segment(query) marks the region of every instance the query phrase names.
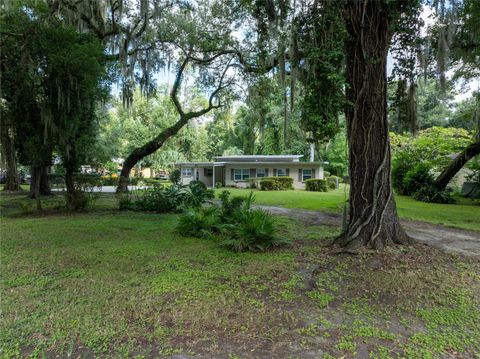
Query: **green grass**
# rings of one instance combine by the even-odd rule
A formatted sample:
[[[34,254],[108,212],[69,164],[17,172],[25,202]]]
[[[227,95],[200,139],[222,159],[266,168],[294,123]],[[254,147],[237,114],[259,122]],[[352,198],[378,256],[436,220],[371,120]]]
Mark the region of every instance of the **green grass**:
[[[0,323],[0,358],[69,356],[74,357],[168,357],[179,354],[240,358],[249,357],[301,358],[322,351],[325,358],[361,356],[384,358],[402,356],[409,358],[436,358],[454,352],[459,356],[472,357],[480,352],[480,263],[476,260],[453,256],[425,246],[392,248],[384,252],[353,256],[331,255],[326,240],[338,232],[337,228],[326,226],[305,226],[285,218],[278,218],[278,234],[293,240],[289,247],[265,253],[231,253],[214,241],[181,236],[174,230],[179,216],[111,211],[111,197],[92,213],[64,215],[60,213],[33,217],[1,218],[0,285],[1,308]]]
[[[416,201],[409,197],[403,196],[396,196],[396,200],[399,216],[406,219],[422,221],[453,227],[466,229],[480,231],[480,206],[476,203],[468,199],[460,198],[456,198],[458,203],[452,204],[433,204]],[[342,213],[345,201],[348,197],[348,187],[346,190],[343,186],[339,189],[325,193],[321,192],[308,192],[303,190],[285,191],[266,191],[254,190],[257,204],[312,210],[325,211],[337,213]],[[226,188],[234,195],[247,195],[250,190],[242,189]],[[224,189],[221,189],[216,192],[218,193]]]

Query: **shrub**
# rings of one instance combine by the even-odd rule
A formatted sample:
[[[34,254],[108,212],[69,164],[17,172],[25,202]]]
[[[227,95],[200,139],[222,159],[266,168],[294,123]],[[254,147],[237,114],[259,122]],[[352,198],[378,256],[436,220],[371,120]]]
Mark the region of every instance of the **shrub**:
[[[204,183],[200,181],[193,181],[189,184],[190,194],[189,199],[189,203],[185,203],[190,206],[198,207],[207,201],[214,199],[215,193],[213,189],[208,189]]]
[[[293,189],[293,179],[292,177],[282,176],[280,177],[274,177],[278,183],[279,185],[279,189],[282,190],[286,190]]]
[[[189,187],[191,188],[195,187],[199,187],[203,190],[207,190],[207,187],[204,182],[198,180],[194,180],[189,183]]]
[[[242,196],[237,196],[230,198],[230,191],[225,190],[220,193],[219,197],[221,201],[221,209],[222,217],[225,221],[229,221],[235,212],[241,209],[242,205],[246,202],[247,198]],[[250,203],[253,202],[253,197],[250,201]]]
[[[269,191],[278,190],[278,182],[273,179],[262,179],[260,182],[260,189],[264,191]]]
[[[49,183],[52,188],[58,188],[60,189],[65,188],[65,181],[64,174],[58,173],[52,173],[48,175],[48,177]]]
[[[181,180],[181,173],[180,169],[174,169],[169,175],[169,180],[174,184],[179,184]]]
[[[78,191],[73,192],[75,193],[69,193],[65,192],[66,205],[68,210],[75,211],[82,211],[91,206],[97,198],[93,193]]]
[[[328,192],[328,187],[327,180],[325,179],[309,179],[305,181],[305,189],[308,191]]]
[[[180,218],[176,229],[183,235],[204,238],[209,238],[216,232],[218,232],[219,220],[219,210],[215,207],[208,208],[190,208],[185,211]]]
[[[214,198],[214,194],[213,190],[204,190],[199,186],[186,187],[186,186],[172,185],[166,188],[151,188],[131,193],[119,198],[119,207],[124,210],[145,211],[149,211],[162,213],[173,212],[179,212],[190,207],[199,207],[208,200]]]
[[[118,184],[118,180],[119,176],[117,174],[113,173],[112,174],[101,176],[102,185],[107,186],[117,186]]]
[[[254,251],[263,251],[274,246],[278,246],[289,242],[285,239],[279,239],[274,236],[275,222],[271,214],[263,210],[258,209],[252,210],[251,205],[255,199],[252,191],[248,197],[240,197],[238,196],[230,198],[230,192],[225,190],[220,193],[221,207],[219,208],[214,207],[206,208],[200,207],[187,209],[181,217],[177,228],[183,235],[187,235],[206,238],[218,235],[223,238],[222,245],[228,248],[238,252],[249,250]]]
[[[264,210],[260,209],[243,209],[236,213],[236,220],[234,224],[228,224],[223,226],[223,230],[227,237],[222,243],[222,245],[236,252],[242,252],[247,250],[252,251],[264,251],[272,247],[278,246],[287,243],[287,240],[278,238],[274,236],[275,221],[272,215]]]
[[[404,178],[407,172],[409,172],[413,167],[415,162],[412,161],[410,154],[406,151],[397,154],[392,162],[392,168],[391,173],[392,181],[392,185],[398,194],[404,195],[405,193],[404,182]]]
[[[432,185],[422,187],[415,192],[412,197],[416,200],[424,202],[433,203],[437,203],[450,204],[455,202],[455,200],[449,192],[445,191],[440,191]]]
[[[328,176],[327,178],[326,176],[327,184],[329,189],[334,190],[337,188],[337,180],[339,183],[339,180],[337,176]]]
[[[434,178],[430,171],[430,167],[426,164],[422,163],[417,164],[405,174],[403,181],[403,195],[413,195],[417,191],[424,187],[433,187]]]
[[[293,189],[293,177],[281,176],[279,177],[265,177],[261,179],[260,180],[260,189],[263,190],[286,190]]]
[[[215,184],[215,188],[218,189],[224,187],[224,183],[220,182],[216,182]]]

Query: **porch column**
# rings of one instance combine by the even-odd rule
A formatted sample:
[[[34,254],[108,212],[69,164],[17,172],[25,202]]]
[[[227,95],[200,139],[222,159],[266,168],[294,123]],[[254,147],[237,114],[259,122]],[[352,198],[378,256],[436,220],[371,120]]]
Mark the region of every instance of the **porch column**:
[[[212,188],[215,188],[215,165],[213,165],[212,168]]]

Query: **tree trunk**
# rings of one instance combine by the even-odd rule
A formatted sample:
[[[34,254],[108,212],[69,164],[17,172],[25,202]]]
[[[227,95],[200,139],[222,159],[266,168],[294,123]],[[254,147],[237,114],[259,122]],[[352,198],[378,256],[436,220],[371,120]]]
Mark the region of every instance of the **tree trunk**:
[[[48,176],[48,172],[47,168],[48,166],[43,165],[41,166],[32,166],[31,169],[30,198],[36,198],[38,193],[41,195],[52,195],[49,182]],[[36,183],[38,177],[39,178],[38,191],[36,188]]]
[[[31,179],[30,192],[30,196],[31,198],[36,199],[36,206],[38,211],[42,210],[41,198],[40,193],[40,188],[41,178],[40,174],[41,170],[41,166],[32,166],[31,171]]]
[[[480,154],[480,141],[468,145],[446,168],[445,168],[435,181],[435,185],[438,190],[445,190],[448,184],[451,180],[463,167],[466,163],[476,155]]]
[[[396,243],[409,243],[409,238],[400,225],[393,194],[390,175],[391,161],[389,131],[387,115],[386,60],[390,39],[388,6],[386,0],[370,1],[366,0],[356,1],[346,1],[345,21],[349,37],[346,41],[347,65],[347,80],[348,86],[346,91],[347,103],[346,115],[347,123],[347,134],[349,146],[349,172],[351,181],[348,218],[343,233],[337,238],[336,243],[349,249],[354,249],[365,246],[375,249],[381,249],[388,245]]]
[[[2,151],[4,156],[6,167],[6,181],[4,186],[4,190],[13,191],[21,190],[20,184],[20,180],[18,175],[17,168],[13,139],[10,135],[8,126],[2,125],[1,128],[1,137]]]
[[[77,205],[75,200],[77,195],[74,182],[74,171],[70,169],[66,168],[65,178],[65,182],[67,194],[66,193],[66,197],[67,203],[66,204],[68,209],[71,210],[76,210]]]
[[[188,116],[183,116],[176,124],[166,129],[153,139],[144,145],[135,149],[125,160],[123,164],[118,183],[117,192],[127,192],[128,190],[129,176],[132,169],[140,160],[153,153],[163,146],[166,140],[178,133],[178,132],[188,121],[192,117]]]

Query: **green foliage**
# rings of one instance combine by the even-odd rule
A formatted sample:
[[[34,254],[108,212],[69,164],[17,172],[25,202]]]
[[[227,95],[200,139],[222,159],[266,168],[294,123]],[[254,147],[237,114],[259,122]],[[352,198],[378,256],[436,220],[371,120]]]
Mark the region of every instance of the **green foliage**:
[[[429,203],[439,203],[448,204],[455,203],[455,199],[453,198],[451,193],[447,191],[440,191],[432,185],[425,185],[420,188],[414,192],[412,197],[416,200]]]
[[[264,251],[274,246],[278,246],[289,242],[284,239],[280,239],[275,236],[275,222],[271,214],[265,211],[258,209],[250,209],[254,199],[252,191],[248,197],[236,197],[230,198],[230,191],[222,191],[219,196],[221,201],[221,207],[200,208],[200,207],[187,209],[182,215],[177,228],[181,233],[196,237],[205,238],[211,237],[215,235],[223,239],[221,243],[224,246],[236,252],[251,251]]]
[[[233,217],[234,213],[238,211],[245,205],[248,210],[251,204],[254,200],[253,196],[253,192],[250,192],[250,197],[240,196],[235,196],[230,199],[231,192],[227,190],[223,190],[219,195],[221,203],[221,207],[222,217],[226,222]]]
[[[305,51],[303,60],[308,66],[308,75],[303,81],[305,92],[301,105],[302,109],[301,125],[303,129],[311,134],[311,140],[317,143],[322,143],[335,137],[339,130],[338,121],[338,115],[343,110],[344,102],[344,90],[345,78],[342,69],[345,60],[344,45],[346,34],[345,24],[343,20],[341,8],[334,2],[327,1],[320,7],[312,6],[299,20],[299,46]]]
[[[421,131],[413,138],[408,136],[404,136],[391,133],[391,139],[393,158],[394,163],[398,155],[401,154],[406,157],[409,157],[412,164],[420,162],[424,162],[430,165],[433,170],[439,170],[448,164],[452,160],[447,156],[460,152],[472,142],[472,134],[463,129],[455,128],[432,127]]]
[[[328,183],[326,179],[309,179],[305,181],[305,190],[307,191],[326,192],[330,189]]]
[[[204,189],[200,186],[191,186],[193,187],[172,185],[165,188],[154,188],[137,191],[123,195],[119,199],[119,206],[121,210],[145,211],[162,213],[179,212],[186,208],[193,207],[197,208],[207,201],[214,198],[214,191]]]
[[[219,209],[216,207],[211,207],[207,208],[189,208],[180,216],[177,229],[182,235],[194,237],[209,238],[213,235],[218,232],[220,213]]]
[[[288,243],[288,239],[280,239],[275,236],[275,221],[271,214],[261,209],[243,209],[234,213],[235,223],[231,224],[227,224],[222,227],[223,232],[228,233],[228,237],[222,242],[222,245],[236,252],[251,251],[264,251],[270,248],[282,245]]]
[[[418,163],[411,168],[405,175],[403,179],[402,194],[412,196],[415,192],[424,187],[433,187],[434,178],[431,172],[430,166],[425,163]]]
[[[454,203],[455,201],[451,194],[446,191],[438,191],[434,185],[434,178],[431,172],[430,164],[420,162],[420,163],[415,164],[411,159],[408,152],[404,152],[397,155],[396,159],[393,163],[392,170],[392,183],[394,188],[399,194],[411,196],[416,200],[431,203],[443,203],[445,204]]]
[[[260,182],[260,189],[264,191],[269,191],[278,190],[278,183],[273,179],[262,179]]]
[[[279,177],[265,177],[260,179],[260,189],[263,190],[267,191],[276,190],[288,190],[293,189],[293,177],[281,176]]]
[[[169,173],[169,179],[173,184],[177,185],[180,183],[181,179],[181,173],[180,169],[175,169]]]
[[[327,181],[328,187],[330,190],[334,190],[337,189],[337,183],[340,183],[339,178],[336,176],[325,176],[325,178]]]

